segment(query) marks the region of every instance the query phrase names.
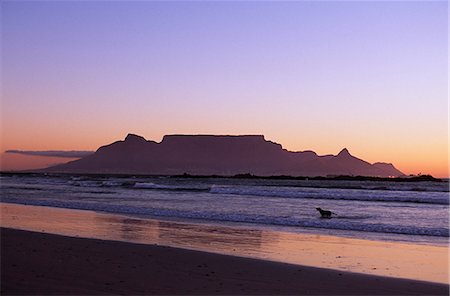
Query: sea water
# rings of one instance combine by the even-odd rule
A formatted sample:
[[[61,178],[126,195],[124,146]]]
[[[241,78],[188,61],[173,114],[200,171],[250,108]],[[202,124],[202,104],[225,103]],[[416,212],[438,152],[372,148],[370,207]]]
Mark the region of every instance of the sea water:
[[[226,178],[190,178],[138,176],[31,174],[1,174],[1,202],[97,211],[135,216],[209,224],[243,226],[248,228],[274,230],[290,232],[313,233],[376,240],[397,241],[438,245],[448,245],[449,233],[449,181],[436,182],[428,181],[423,182],[373,181],[246,179]],[[323,219],[316,210],[317,206],[335,213],[331,219]]]

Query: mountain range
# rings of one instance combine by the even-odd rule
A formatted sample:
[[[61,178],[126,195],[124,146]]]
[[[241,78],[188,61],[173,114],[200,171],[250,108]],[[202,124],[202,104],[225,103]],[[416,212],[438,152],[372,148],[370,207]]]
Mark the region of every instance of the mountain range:
[[[328,155],[320,156],[312,151],[292,152],[282,148],[280,144],[265,140],[263,135],[243,135],[239,136],[219,135],[166,135],[160,143],[146,139],[134,134],[128,134],[124,140],[100,147],[94,154],[86,156],[80,159],[44,169],[49,172],[88,173],[121,173],[167,175],[189,174],[194,175],[215,175],[230,176],[238,174],[249,174],[263,176],[287,175],[292,176],[319,176],[342,175],[388,177],[405,175],[391,164],[379,162],[372,164],[351,155],[349,151],[345,148],[336,155]]]

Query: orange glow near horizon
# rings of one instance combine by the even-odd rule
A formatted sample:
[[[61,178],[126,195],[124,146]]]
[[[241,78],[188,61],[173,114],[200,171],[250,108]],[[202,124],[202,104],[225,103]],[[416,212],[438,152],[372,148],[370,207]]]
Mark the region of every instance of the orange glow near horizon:
[[[331,154],[335,155],[344,148],[348,148],[352,155],[371,163],[380,162],[393,163],[395,167],[407,175],[412,174],[429,174],[439,178],[449,178],[448,156],[445,148],[444,141],[433,147],[424,145],[406,149],[404,145],[399,148],[391,142],[375,141],[370,145],[366,142],[348,138],[329,142],[314,135],[309,135],[308,140],[303,140],[307,137],[289,138],[289,134],[284,137],[276,137],[269,135],[265,135],[266,140],[279,143],[286,149],[290,151],[299,151],[312,150],[321,155]],[[128,132],[123,129],[121,133],[103,133],[99,134],[89,133],[78,135],[73,134],[69,135],[63,133],[56,137],[37,132],[34,138],[40,141],[31,141],[26,137],[15,134],[10,137],[3,137],[2,152],[12,149],[23,150],[96,150],[101,146],[124,139]],[[57,158],[28,156],[2,153],[1,170],[14,170],[33,169],[70,161],[66,158]],[[187,133],[180,130],[174,130],[171,134],[179,133],[190,134],[265,134],[257,131],[252,131],[241,133],[234,133],[225,131],[217,132],[212,131]],[[142,130],[132,132],[148,139],[160,142],[165,133],[146,133]],[[306,144],[314,141],[318,143],[317,148]]]
[[[355,156],[369,162],[389,162],[406,174],[429,174],[439,177],[448,177],[448,3],[443,1],[266,1],[111,1],[2,1],[2,59],[1,150],[91,150],[124,138],[130,132],[158,142],[165,134],[259,134],[291,151],[313,150],[320,155],[337,153],[345,147]]]

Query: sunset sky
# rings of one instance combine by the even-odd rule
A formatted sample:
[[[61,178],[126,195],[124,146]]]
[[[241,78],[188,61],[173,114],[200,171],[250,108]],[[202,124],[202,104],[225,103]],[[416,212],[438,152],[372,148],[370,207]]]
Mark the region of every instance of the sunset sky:
[[[278,2],[233,2],[73,1],[1,1],[2,47],[2,125],[1,150],[92,150],[135,133],[159,142],[164,134],[260,134],[292,151],[314,150],[319,154],[336,154],[346,146],[353,155],[371,162],[391,162],[406,174],[428,173],[438,177],[448,177],[448,1],[420,1]]]

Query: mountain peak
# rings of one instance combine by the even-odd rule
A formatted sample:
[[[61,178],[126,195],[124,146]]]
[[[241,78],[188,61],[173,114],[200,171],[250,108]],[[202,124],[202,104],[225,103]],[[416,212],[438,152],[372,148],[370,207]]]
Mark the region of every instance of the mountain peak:
[[[351,154],[349,152],[347,148],[342,149],[340,152],[339,152],[337,156],[340,157],[347,156],[351,156]]]
[[[126,136],[125,141],[126,142],[142,142],[142,141],[146,142],[146,139],[144,137],[134,134],[130,133]]]
[[[242,135],[238,136],[224,135],[169,135],[164,137],[162,141],[158,143],[130,133],[126,136],[125,140],[115,142],[101,147],[92,155],[64,164],[48,168],[49,171],[58,172],[105,173],[122,173],[162,175],[176,175],[184,173],[198,175],[212,175],[229,176],[246,173],[262,176],[287,175],[294,176],[358,175],[365,176],[397,176],[403,174],[390,165],[386,164],[379,164],[373,165],[355,157],[345,148],[337,155],[319,156],[312,151],[302,152],[291,152],[282,148],[280,144],[265,140],[263,135]]]
[[[372,165],[383,167],[390,167],[390,168],[394,167],[392,163],[381,162],[377,162]]]

